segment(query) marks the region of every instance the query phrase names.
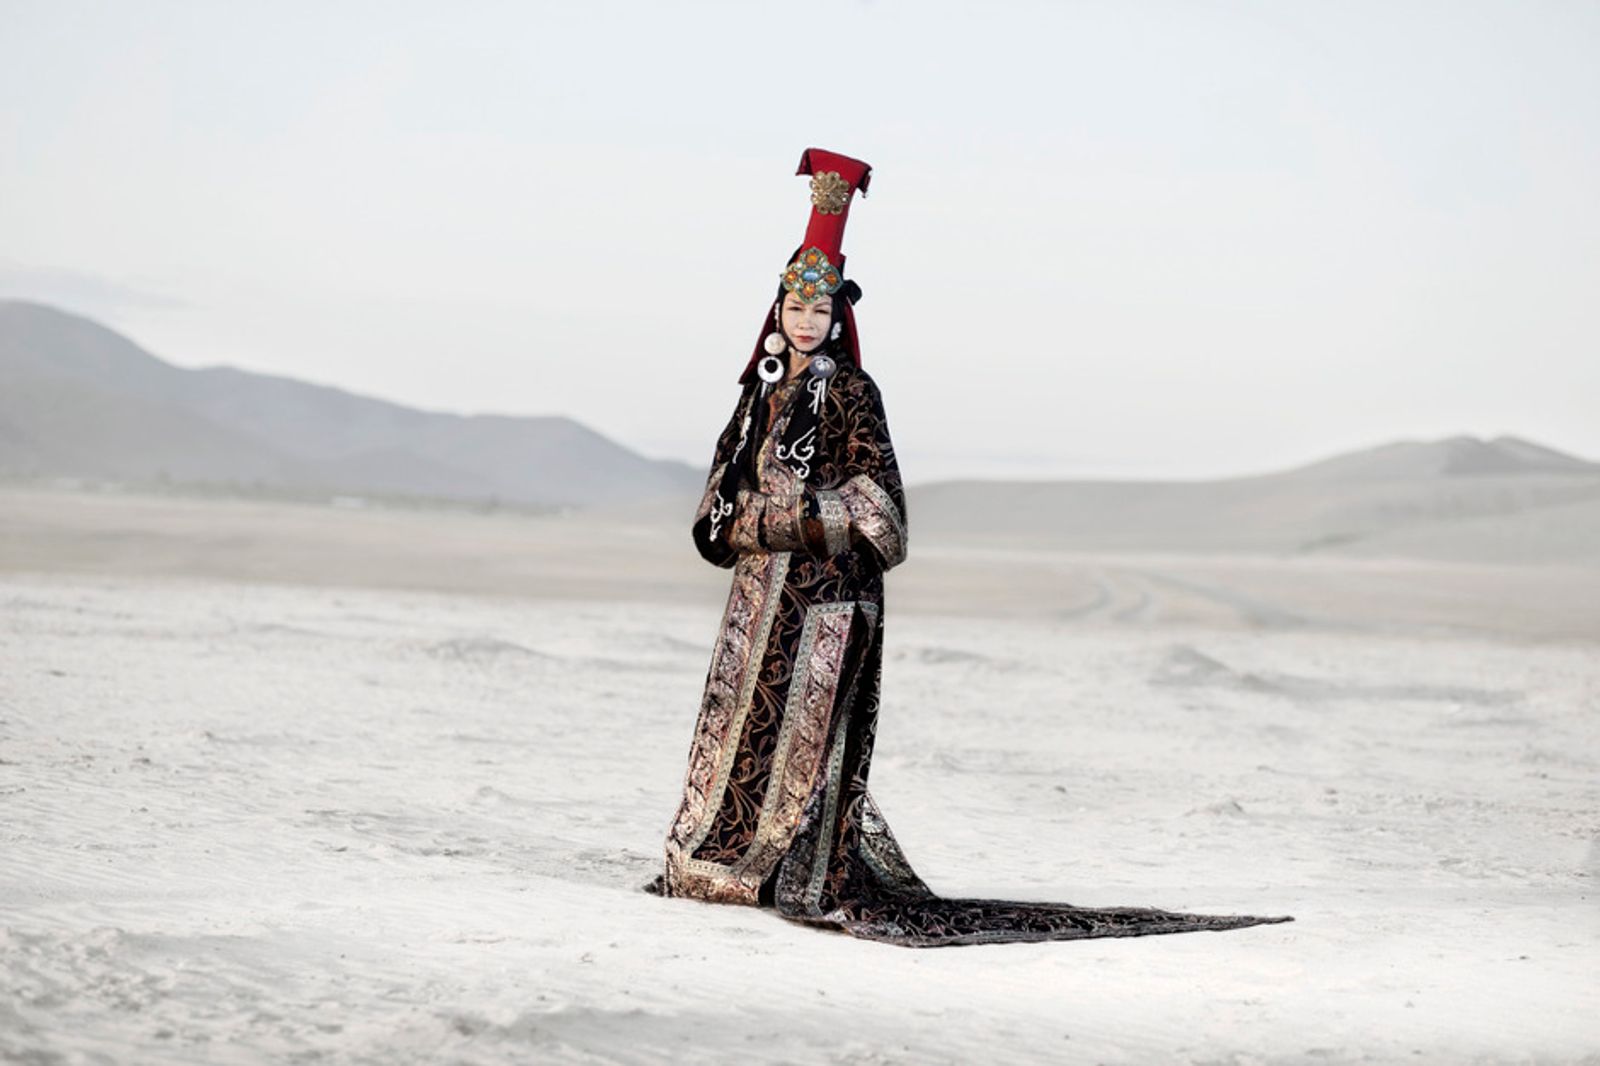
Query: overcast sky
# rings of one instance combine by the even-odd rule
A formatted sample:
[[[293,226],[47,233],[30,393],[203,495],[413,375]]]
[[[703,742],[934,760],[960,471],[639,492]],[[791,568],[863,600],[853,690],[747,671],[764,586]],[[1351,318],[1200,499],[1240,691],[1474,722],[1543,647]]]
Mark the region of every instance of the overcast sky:
[[[1395,439],[1511,433],[1600,460],[1600,3],[1350,2],[758,3],[94,3],[0,0],[0,296],[38,298],[97,317],[178,365],[233,364],[446,411],[569,415],[642,452],[707,464],[785,257],[803,235],[809,198],[794,166],[808,144],[838,150],[874,164],[872,194],[851,209],[847,273],[860,283],[864,364],[881,385],[903,472],[914,482],[955,475],[1193,478],[1261,472]]]

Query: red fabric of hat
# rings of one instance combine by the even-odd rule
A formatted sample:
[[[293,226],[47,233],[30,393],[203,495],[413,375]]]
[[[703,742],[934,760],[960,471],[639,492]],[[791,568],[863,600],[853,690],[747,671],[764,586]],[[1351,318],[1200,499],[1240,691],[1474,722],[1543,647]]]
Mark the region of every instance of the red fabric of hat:
[[[845,257],[842,252],[842,241],[851,203],[857,190],[866,195],[872,168],[865,162],[837,153],[810,147],[803,152],[796,175],[811,175],[811,208],[804,240],[788,261],[792,266],[811,249],[818,249],[842,280]],[[838,346],[860,367],[860,351],[853,313],[849,300],[834,292],[834,321],[843,324]],[[747,383],[754,374],[756,365],[765,354],[763,340],[777,327],[770,307],[750,358],[739,380]]]
[[[802,155],[796,175],[812,175],[812,207],[802,248],[818,247],[842,274],[845,259],[842,253],[842,240],[854,191],[858,190],[865,196],[870,182],[871,167],[864,162],[840,154],[809,147]]]

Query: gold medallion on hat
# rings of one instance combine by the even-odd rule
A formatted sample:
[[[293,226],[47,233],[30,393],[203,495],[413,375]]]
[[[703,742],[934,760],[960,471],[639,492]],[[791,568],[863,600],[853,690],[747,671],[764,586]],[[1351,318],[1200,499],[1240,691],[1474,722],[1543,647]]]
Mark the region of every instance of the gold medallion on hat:
[[[811,182],[812,202],[819,213],[826,215],[836,215],[843,212],[850,198],[851,186],[837,171],[825,171],[813,175]]]

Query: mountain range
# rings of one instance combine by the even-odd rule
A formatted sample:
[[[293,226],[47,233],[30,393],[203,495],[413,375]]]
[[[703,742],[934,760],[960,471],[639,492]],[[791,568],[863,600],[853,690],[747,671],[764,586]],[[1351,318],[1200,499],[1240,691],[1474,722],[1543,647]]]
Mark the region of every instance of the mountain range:
[[[1396,442],[1269,474],[1202,481],[943,482],[911,491],[907,508],[913,529],[948,539],[1014,547],[1048,546],[1087,551],[1253,552],[1300,554],[1384,555],[1487,562],[1567,562],[1600,564],[1600,465],[1509,435],[1489,439],[1455,436],[1437,440]]]
[[[0,476],[200,485],[255,494],[274,491],[507,504],[540,509],[578,508],[616,520],[683,525],[700,493],[704,472],[681,462],[648,459],[569,418],[453,414],[420,410],[325,386],[221,366],[186,370],[165,362],[99,323],[48,306],[0,300]],[[1517,436],[1396,441],[1268,474],[1197,481],[945,481],[908,488],[907,514],[916,539],[1096,551],[1198,551],[1399,555],[1484,561],[1600,563],[1600,465]]]
[[[703,476],[682,462],[648,459],[569,418],[455,414],[420,410],[330,387],[227,367],[181,368],[156,357],[127,338],[91,320],[40,304],[0,300],[0,474],[27,477],[63,476],[139,482],[199,483],[259,491],[277,489],[498,502],[539,507],[576,507],[627,499],[697,496]]]

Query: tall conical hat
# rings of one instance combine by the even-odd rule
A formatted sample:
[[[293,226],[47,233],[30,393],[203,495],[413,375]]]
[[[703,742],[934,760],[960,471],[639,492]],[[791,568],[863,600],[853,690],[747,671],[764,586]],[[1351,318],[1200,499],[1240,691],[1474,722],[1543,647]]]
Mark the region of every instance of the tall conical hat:
[[[847,283],[842,276],[845,258],[840,247],[851,203],[857,189],[865,196],[871,178],[871,165],[844,155],[809,147],[803,152],[796,175],[811,175],[811,208],[804,240],[790,257],[789,264],[780,278],[784,292],[792,292],[805,302],[840,293]],[[840,348],[859,366],[859,346],[850,298],[834,299],[835,321],[841,324]],[[776,326],[769,309],[751,357],[739,380],[747,383],[764,353],[763,340]]]

